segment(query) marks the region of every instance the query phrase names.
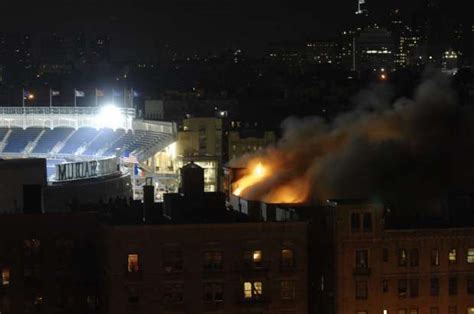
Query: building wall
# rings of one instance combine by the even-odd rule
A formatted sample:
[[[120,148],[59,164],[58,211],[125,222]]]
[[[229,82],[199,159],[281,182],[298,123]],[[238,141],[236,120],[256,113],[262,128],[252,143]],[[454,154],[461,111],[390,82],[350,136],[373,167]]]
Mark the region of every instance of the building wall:
[[[474,229],[445,229],[389,230],[383,228],[384,222],[382,215],[383,208],[372,205],[358,205],[354,206],[337,206],[336,243],[336,313],[379,313],[386,314],[395,313],[399,314],[406,313],[412,314],[425,313],[473,313],[474,309]],[[351,230],[352,213],[370,214],[371,227],[363,231],[363,216],[360,216],[360,230]],[[449,252],[456,249],[456,261],[449,260]],[[472,256],[468,261],[468,252],[470,248]],[[360,263],[365,257],[367,253],[367,261]],[[356,295],[357,285],[360,294]]]
[[[96,251],[98,225],[93,214],[76,213],[67,215],[57,214],[37,214],[33,215],[21,214],[2,215],[0,222],[0,310],[1,314],[30,313],[68,313],[87,314],[98,313],[99,307],[98,279]]]
[[[5,213],[19,213],[23,211],[24,185],[36,185],[43,188],[47,185],[46,178],[46,159],[15,159],[13,160],[0,160],[0,182],[0,212]],[[38,208],[39,213],[43,208]]]
[[[183,131],[178,133],[178,141],[177,154],[180,156],[209,156],[222,157],[222,120],[218,118],[191,118],[183,120]]]
[[[247,153],[253,153],[275,143],[275,136],[274,132],[264,132],[262,137],[241,137],[238,132],[234,131],[230,131],[228,137],[228,153],[229,159],[237,158]]]
[[[162,120],[164,119],[163,100],[146,100],[145,103],[145,108],[144,117],[145,119],[154,120]]]
[[[105,241],[105,305],[106,313],[163,313],[307,313],[307,225],[303,223],[246,223],[241,224],[126,226],[105,226],[103,229]],[[263,286],[261,297],[245,299],[243,289],[245,282],[261,282]],[[222,269],[207,270],[205,260],[206,252],[220,252],[222,259]],[[205,301],[205,292],[209,283],[218,284],[223,290],[223,300]],[[244,262],[244,251],[261,251],[262,260],[258,266]],[[294,253],[294,267],[283,267],[280,256],[282,249],[291,249]],[[291,283],[294,287],[294,299],[282,300],[281,293],[282,281]],[[169,260],[170,252],[179,252],[182,268],[165,267]],[[138,254],[139,268],[136,272],[128,272],[128,254]],[[182,297],[169,299],[169,292],[174,289],[182,292]]]
[[[192,118],[183,120],[183,131],[178,132],[178,137],[176,149],[176,154],[177,158],[176,165],[179,168],[192,161],[205,169],[205,187],[208,192],[221,190],[220,182],[222,159],[222,119],[216,118]]]

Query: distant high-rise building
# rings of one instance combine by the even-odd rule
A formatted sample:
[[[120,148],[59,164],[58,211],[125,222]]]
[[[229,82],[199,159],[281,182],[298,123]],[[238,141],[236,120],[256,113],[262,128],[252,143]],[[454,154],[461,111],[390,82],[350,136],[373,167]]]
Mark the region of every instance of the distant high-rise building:
[[[393,69],[394,55],[394,51],[393,42],[391,34],[387,29],[375,25],[366,28],[362,31],[356,40],[356,70],[361,71],[388,69],[386,70]]]
[[[421,42],[421,38],[417,36],[408,28],[403,32],[399,38],[398,44],[395,48],[395,60],[394,60],[396,67],[401,68],[409,67],[418,66],[424,63],[424,62],[420,47]]]
[[[440,66],[443,52],[446,48],[446,34],[450,32],[445,27],[445,22],[440,7],[439,0],[425,0],[422,7],[415,13],[413,24],[413,27],[417,34],[416,35],[420,37],[424,46],[424,50],[422,58],[428,63],[432,63]]]
[[[356,40],[357,32],[352,30],[347,31],[343,31],[341,34],[340,45],[340,62],[342,67],[348,70],[356,71]]]
[[[88,58],[88,62],[94,63],[103,62],[110,62],[110,39],[108,35],[104,34],[98,34],[89,44]]]
[[[339,46],[336,42],[330,41],[307,41],[305,47],[306,45],[306,58],[308,63],[323,64],[340,64]]]
[[[366,0],[358,0],[358,2],[357,9],[355,13],[356,17],[356,29],[359,31],[364,28],[368,26],[370,24],[369,13],[368,9],[367,8]]]

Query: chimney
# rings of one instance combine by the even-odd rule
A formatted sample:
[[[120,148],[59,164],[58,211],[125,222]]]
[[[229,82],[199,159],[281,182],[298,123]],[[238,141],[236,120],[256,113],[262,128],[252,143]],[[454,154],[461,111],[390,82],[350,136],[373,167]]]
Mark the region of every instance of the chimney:
[[[148,220],[145,218],[149,217],[153,210],[154,204],[154,190],[153,181],[151,177],[147,177],[145,183],[143,187],[143,201],[144,199],[143,206],[144,206],[143,211],[143,219],[144,221]]]

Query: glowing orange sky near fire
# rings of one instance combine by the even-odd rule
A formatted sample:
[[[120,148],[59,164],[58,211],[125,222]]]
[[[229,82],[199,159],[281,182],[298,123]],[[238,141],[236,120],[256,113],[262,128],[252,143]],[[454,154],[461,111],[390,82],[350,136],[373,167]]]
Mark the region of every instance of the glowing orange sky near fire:
[[[308,186],[304,180],[300,180],[299,182],[288,182],[283,185],[271,188],[273,189],[265,192],[260,200],[261,200],[267,203],[300,203],[306,201],[308,194]],[[272,173],[272,169],[270,165],[257,161],[249,162],[247,169],[251,170],[240,179],[233,183],[232,188],[232,193],[237,196],[241,196],[245,198],[246,191],[252,187],[262,182],[270,177]]]

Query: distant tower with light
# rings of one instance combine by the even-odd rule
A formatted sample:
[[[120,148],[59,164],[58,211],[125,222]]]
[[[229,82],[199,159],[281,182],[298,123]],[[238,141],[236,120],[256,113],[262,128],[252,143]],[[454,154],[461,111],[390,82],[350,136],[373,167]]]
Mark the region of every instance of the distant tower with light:
[[[357,0],[358,2],[357,11],[354,13],[357,15],[368,15],[368,11],[366,7],[366,3],[365,0]]]
[[[364,28],[370,25],[371,23],[369,16],[369,12],[368,12],[366,0],[357,0],[357,9],[355,13],[356,17],[356,24],[355,24],[357,31],[361,31]]]

